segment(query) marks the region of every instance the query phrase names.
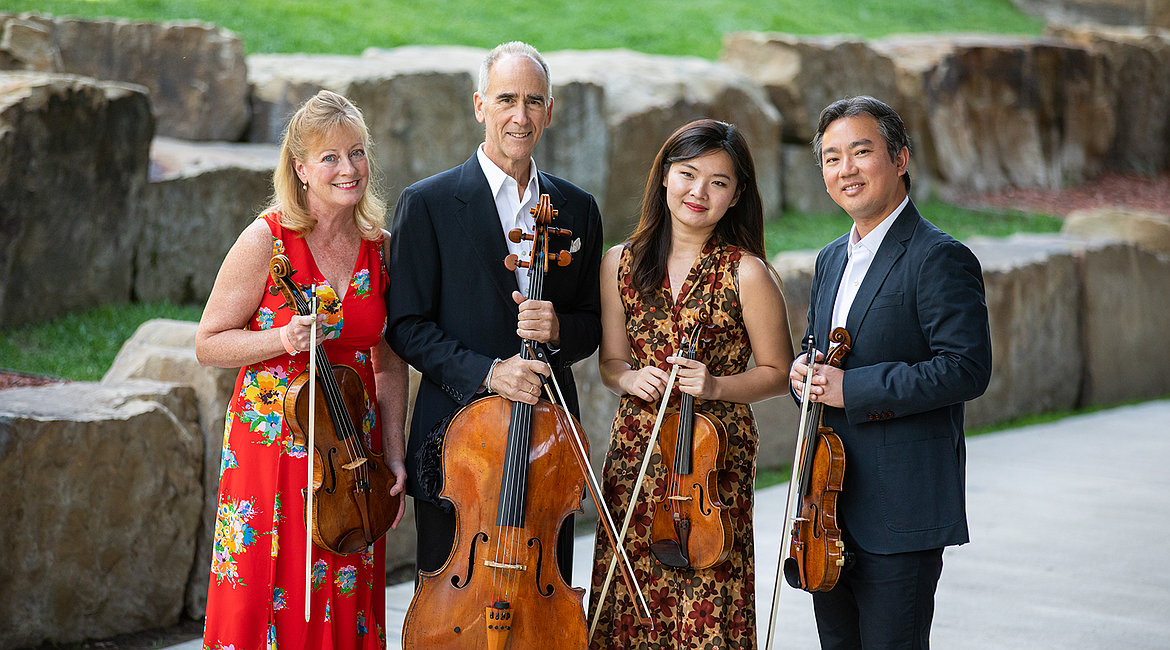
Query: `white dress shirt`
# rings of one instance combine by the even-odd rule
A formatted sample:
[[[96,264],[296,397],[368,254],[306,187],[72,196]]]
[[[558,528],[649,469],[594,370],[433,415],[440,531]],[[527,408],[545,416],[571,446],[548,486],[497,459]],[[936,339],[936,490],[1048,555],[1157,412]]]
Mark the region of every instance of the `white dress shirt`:
[[[506,237],[511,230],[519,228],[529,235],[534,234],[535,220],[530,211],[539,203],[539,192],[538,173],[535,161],[530,159],[530,175],[522,198],[520,198],[516,181],[487,157],[482,144],[477,150],[477,156],[494,198],[496,208],[509,252],[518,255],[520,259],[530,261],[532,241],[513,242]],[[528,268],[518,266],[515,272],[520,292],[528,297],[529,285]]]
[[[845,327],[852,304],[878,250],[895,220],[909,202],[909,197],[906,197],[897,208],[864,237],[860,239],[856,224],[852,226],[850,233],[850,243],[846,250],[848,258],[837,292],[830,324],[830,331],[839,327]],[[828,342],[816,342],[823,347]]]

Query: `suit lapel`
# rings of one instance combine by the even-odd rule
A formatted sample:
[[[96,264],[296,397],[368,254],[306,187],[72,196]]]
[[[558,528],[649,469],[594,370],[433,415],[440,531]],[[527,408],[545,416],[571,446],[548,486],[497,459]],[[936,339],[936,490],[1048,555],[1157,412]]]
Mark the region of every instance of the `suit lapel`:
[[[824,315],[819,320],[814,334],[816,347],[824,351],[828,346],[832,315],[837,293],[847,260],[846,248],[849,240],[849,233],[831,243],[826,253],[825,264],[825,278],[818,296],[818,302],[813,313]]]
[[[879,248],[860,286],[850,309],[846,322],[846,330],[855,338],[873,300],[896,262],[906,251],[906,243],[913,235],[919,216],[911,200],[896,219]]]
[[[507,304],[514,305],[511,293],[519,289],[514,274],[506,269],[503,263],[508,253],[493,195],[475,154],[462,167],[454,197],[464,204],[456,211],[454,217],[464,232],[479,261]]]

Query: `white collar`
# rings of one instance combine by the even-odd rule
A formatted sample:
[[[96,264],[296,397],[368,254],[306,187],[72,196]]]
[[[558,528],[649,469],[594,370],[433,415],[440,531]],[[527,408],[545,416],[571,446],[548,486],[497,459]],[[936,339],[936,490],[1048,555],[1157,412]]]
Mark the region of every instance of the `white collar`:
[[[867,249],[874,256],[893,224],[909,202],[909,195],[895,208],[892,213],[885,218],[863,238],[859,240],[856,222],[850,229],[850,245],[847,249],[851,257],[855,246],[859,244]]]
[[[477,148],[477,158],[488,182],[493,196],[499,196],[500,191],[507,180],[511,179],[515,182],[511,177],[488,157],[484,150],[484,143]],[[528,182],[525,187],[530,186],[537,177],[538,173],[537,167],[535,161],[530,158],[530,172]]]

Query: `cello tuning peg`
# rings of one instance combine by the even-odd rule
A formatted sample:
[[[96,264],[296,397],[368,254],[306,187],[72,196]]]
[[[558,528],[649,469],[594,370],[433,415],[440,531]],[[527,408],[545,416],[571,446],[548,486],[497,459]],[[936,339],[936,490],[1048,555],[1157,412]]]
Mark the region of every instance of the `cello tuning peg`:
[[[556,254],[549,254],[550,261],[555,261],[558,266],[564,267],[571,263],[572,257],[568,251],[563,250]]]
[[[525,233],[522,229],[516,228],[509,231],[508,236],[509,240],[514,243],[519,243],[523,241],[530,241],[534,239],[534,235]]]

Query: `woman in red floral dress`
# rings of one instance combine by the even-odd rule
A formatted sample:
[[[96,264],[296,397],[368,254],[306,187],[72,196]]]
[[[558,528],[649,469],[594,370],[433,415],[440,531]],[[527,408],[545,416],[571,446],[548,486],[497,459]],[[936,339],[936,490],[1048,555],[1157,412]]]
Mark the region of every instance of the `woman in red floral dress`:
[[[654,617],[653,631],[638,624],[634,602],[623,583],[615,579],[603,603],[597,602],[613,551],[602,533],[595,548],[589,619],[602,612],[590,648],[639,649],[756,648],[756,631],[752,521],[757,431],[749,404],[784,393],[793,356],[782,291],[764,257],[762,203],[747,142],[733,125],[702,119],[676,130],[658,153],[648,181],[640,221],[630,240],[610,250],[602,261],[602,337],[599,362],[603,383],[622,398],[611,432],[611,443],[604,469],[603,492],[617,522],[624,520],[672,363],[680,366],[669,409],[678,410],[680,391],[695,396],[695,409],[723,422],[728,436],[727,463],[719,482],[719,497],[730,509],[734,537],[729,558],[707,569],[675,569],[658,563],[650,552],[650,500],[664,497],[667,472],[660,462],[650,465],[625,543]],[[680,339],[702,313],[709,314],[708,338],[699,347],[697,361],[679,357]],[[753,354],[756,366],[747,368]]]
[[[382,260],[384,204],[367,188],[371,174],[367,130],[359,111],[342,96],[322,90],[295,114],[288,127],[274,179],[275,202],[243,232],[223,262],[197,332],[196,352],[203,365],[241,368],[227,418],[203,647],[208,650],[380,649],[385,647],[385,589],[384,540],[377,541],[358,554],[337,555],[313,545],[311,563],[311,621],[305,622],[306,540],[304,497],[308,457],[304,444],[296,443],[283,416],[283,398],[290,382],[307,367],[311,327],[332,363],[351,366],[364,381],[366,414],[359,428],[371,450],[381,452],[396,481],[390,492],[398,495],[405,488],[404,433],[407,386],[406,367],[382,339],[386,321],[383,293],[389,285]],[[320,307],[316,316],[296,316],[279,293],[273,295],[268,265],[277,252],[289,257],[297,285],[314,284]]]

